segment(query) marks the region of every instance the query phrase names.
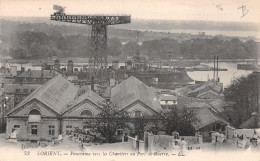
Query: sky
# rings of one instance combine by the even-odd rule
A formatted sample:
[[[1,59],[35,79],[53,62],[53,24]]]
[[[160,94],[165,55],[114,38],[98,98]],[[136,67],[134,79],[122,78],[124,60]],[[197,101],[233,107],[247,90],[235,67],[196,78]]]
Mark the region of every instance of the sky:
[[[66,6],[65,13],[70,14],[130,14],[132,18],[143,19],[151,19],[174,20],[191,20],[214,21],[250,22],[255,22],[260,23],[260,0],[0,0],[0,16],[40,17],[49,17],[54,12],[53,7],[54,4],[64,6]],[[241,6],[244,6],[245,15],[241,18],[243,12]]]

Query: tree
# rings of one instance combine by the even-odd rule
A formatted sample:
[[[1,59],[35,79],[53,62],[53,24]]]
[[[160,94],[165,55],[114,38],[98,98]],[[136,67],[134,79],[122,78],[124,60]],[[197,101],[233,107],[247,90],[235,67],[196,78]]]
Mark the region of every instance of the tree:
[[[108,39],[108,55],[114,56],[118,56],[121,55],[122,49],[122,45],[119,39],[117,38],[110,38],[112,39]]]
[[[260,90],[259,78],[260,78],[259,72],[254,72],[246,77],[242,77],[235,80],[232,83],[224,92],[224,97],[226,101],[229,101],[234,102],[233,110],[232,113],[234,114],[234,118],[232,118],[232,122],[234,126],[238,126],[243,122],[251,117],[251,113],[253,112],[257,112],[258,110],[258,98]]]
[[[129,42],[125,44],[122,49],[124,55],[129,56],[134,56],[132,55],[136,54],[137,50],[141,48],[140,47],[136,42]]]
[[[168,112],[164,114],[165,116],[164,124],[165,132],[169,135],[170,135],[175,131],[179,132],[180,135],[185,136],[194,135],[195,131],[193,127],[193,125],[199,122],[199,119],[195,116],[197,115],[195,110],[190,108],[182,107],[181,109],[177,107],[172,107]]]
[[[103,109],[101,113],[99,114],[98,115],[97,124],[97,128],[101,135],[106,138],[106,140],[108,143],[112,143],[116,141],[114,136],[118,128],[119,129],[123,129],[129,126],[127,124],[129,117],[127,113],[123,111],[119,111],[119,109],[110,102],[105,102],[101,105],[103,106],[102,109]]]

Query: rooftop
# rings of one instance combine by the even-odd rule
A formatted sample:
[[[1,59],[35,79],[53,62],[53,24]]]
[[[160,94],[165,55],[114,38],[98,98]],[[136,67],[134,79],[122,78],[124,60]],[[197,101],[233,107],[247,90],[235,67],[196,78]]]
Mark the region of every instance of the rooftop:
[[[67,80],[60,75],[58,75],[52,79],[41,86],[35,90],[14,108],[9,114],[13,111],[21,107],[30,101],[34,99],[35,99],[39,101],[52,109],[59,114],[61,114],[68,103],[76,97],[78,92],[78,87],[75,86]]]
[[[156,95],[156,91],[145,84],[133,76],[132,76],[122,82],[111,89],[111,102],[121,109],[123,109],[127,107],[133,103],[139,100],[140,101],[157,112],[161,111],[162,109],[160,105],[159,101]]]

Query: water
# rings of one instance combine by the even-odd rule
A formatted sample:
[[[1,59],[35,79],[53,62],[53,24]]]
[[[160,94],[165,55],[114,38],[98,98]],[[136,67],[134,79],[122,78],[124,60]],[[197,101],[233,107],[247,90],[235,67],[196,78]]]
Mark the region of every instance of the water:
[[[223,62],[219,62],[219,68],[224,68],[229,70],[225,71],[219,71],[218,74],[219,79],[220,77],[220,82],[224,84],[223,85],[224,87],[228,87],[231,84],[233,79],[236,79],[242,76],[246,76],[252,73],[254,71],[244,70],[238,70],[237,68],[237,64],[239,63]],[[209,79],[207,78],[213,79],[213,71],[192,71],[194,72],[187,71],[187,73],[193,80],[202,81],[206,81]],[[34,65],[30,63],[26,64],[20,64],[12,63],[9,65],[13,66],[17,66],[17,70],[21,70],[21,67],[25,67],[25,70],[31,69],[32,70],[41,70],[41,66],[34,66]],[[88,63],[74,63],[74,66],[80,66],[85,65]],[[211,63],[200,63],[203,64],[208,65],[212,67],[214,66],[213,62],[209,62]],[[66,64],[61,64],[61,68],[66,67]],[[119,63],[120,66],[124,66],[126,64],[124,63]],[[2,64],[4,63],[0,63],[0,66],[4,65]],[[155,63],[154,66],[157,66]],[[111,65],[113,64],[109,64],[107,65]]]
[[[232,82],[233,79],[236,79],[243,76],[246,76],[252,73],[254,71],[244,70],[238,70],[237,67],[237,63],[230,63],[220,62],[219,64],[219,68],[224,68],[228,70],[226,71],[219,71],[218,74],[219,79],[220,77],[220,82],[223,83],[224,88],[229,86]],[[213,79],[214,72],[212,71],[195,71],[193,72],[187,72],[187,73],[193,80],[202,81],[206,81],[209,79],[207,78]],[[201,63],[207,65],[208,65],[212,67],[214,66],[214,63]]]

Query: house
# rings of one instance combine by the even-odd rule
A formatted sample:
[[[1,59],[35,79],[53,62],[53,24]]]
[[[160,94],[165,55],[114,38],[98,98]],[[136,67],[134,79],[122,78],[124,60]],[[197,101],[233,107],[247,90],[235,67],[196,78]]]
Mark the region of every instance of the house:
[[[207,81],[197,88],[196,88],[193,90],[188,92],[187,95],[191,97],[194,97],[204,99],[217,99],[221,98],[221,94],[223,91],[223,84],[218,82],[208,81]]]
[[[111,89],[111,102],[116,105],[119,109],[120,110],[124,110],[128,112],[131,116],[136,117],[134,116],[153,115],[158,115],[162,110],[162,108],[160,104],[158,96],[156,95],[156,91],[152,88],[148,86],[133,76],[132,76],[127,79],[123,81],[122,82]]]
[[[159,99],[160,100],[160,104],[164,110],[165,109],[166,109],[173,106],[177,106],[177,96],[173,95],[166,94],[162,94]]]
[[[76,86],[70,82],[60,75],[57,75],[52,79],[41,86],[35,90],[6,115],[7,120],[6,135],[7,138],[11,137],[12,132],[16,131],[16,136],[18,140],[49,140],[56,137],[60,134],[69,134],[75,127],[83,128],[84,126],[88,126],[89,122],[87,120],[91,119],[96,118],[97,114],[102,111],[101,105],[100,104],[104,99],[95,93],[93,91],[89,90],[79,96],[78,93],[80,88]]]
[[[219,112],[215,109],[209,104],[208,103],[200,102],[195,102],[191,103],[184,106],[191,109],[193,109],[196,115],[196,117],[198,120],[198,122],[194,122],[193,125],[194,129],[202,135],[204,139],[204,141],[210,140],[212,130],[213,131],[225,131],[225,127],[230,124],[218,113]]]
[[[258,124],[259,120],[259,116],[257,112],[253,112],[251,115],[251,117],[240,125],[239,128],[242,129],[250,129],[259,128]]]
[[[8,107],[12,108],[14,107],[19,103],[26,97],[30,94],[37,88],[41,86],[42,85],[36,84],[8,84],[7,86],[6,84],[4,88],[6,92],[6,95],[10,98]]]

